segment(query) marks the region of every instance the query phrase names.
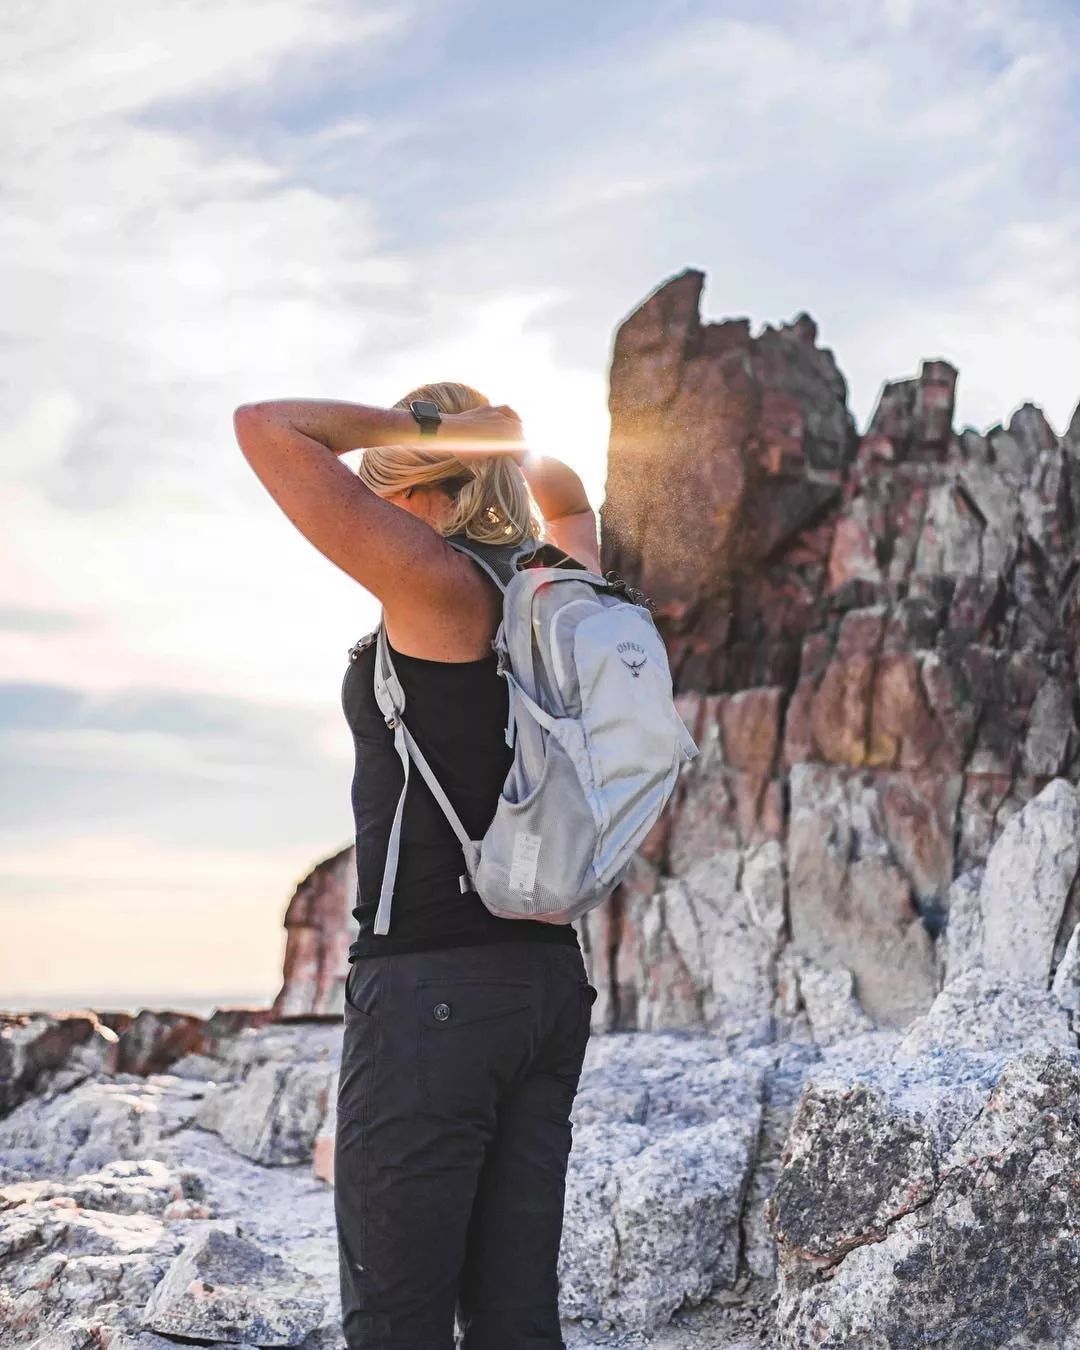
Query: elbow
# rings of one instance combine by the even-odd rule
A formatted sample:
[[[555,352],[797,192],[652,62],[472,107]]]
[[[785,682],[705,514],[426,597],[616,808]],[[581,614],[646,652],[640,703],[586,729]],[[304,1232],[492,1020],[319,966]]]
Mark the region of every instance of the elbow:
[[[254,402],[240,404],[234,411],[233,416],[234,426],[238,427],[255,419],[261,414],[261,404]]]
[[[233,415],[233,425],[235,437],[240,448],[246,452],[247,447],[251,444],[259,427],[263,422],[262,405],[258,403],[244,403],[235,408]]]
[[[262,431],[265,425],[259,403],[245,403],[235,409],[233,415],[233,429],[236,442],[244,456],[251,462],[252,454],[259,445]]]

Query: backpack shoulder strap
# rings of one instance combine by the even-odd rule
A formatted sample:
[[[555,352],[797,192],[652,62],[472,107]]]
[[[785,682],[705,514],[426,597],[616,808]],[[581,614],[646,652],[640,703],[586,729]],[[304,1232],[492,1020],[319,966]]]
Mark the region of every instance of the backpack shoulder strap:
[[[541,568],[558,568],[566,570],[589,570],[585,565],[553,543],[543,542],[537,546],[534,557],[529,559],[527,566]]]
[[[462,533],[445,537],[445,542],[456,550],[472,558],[504,592],[522,563],[531,558],[537,551],[535,542],[525,541],[519,544],[488,544],[473,539]]]
[[[409,781],[410,762],[416,766],[462,846],[467,871],[459,877],[459,888],[463,893],[470,889],[472,876],[478,861],[478,845],[470,837],[418,745],[403,721],[405,697],[392,662],[384,626],[381,621],[376,633],[376,657],[374,679],[374,690],[377,703],[394,735],[394,745],[402,766],[403,782],[392,823],[373,932],[377,935],[388,934],[393,893],[398,866],[404,807]]]

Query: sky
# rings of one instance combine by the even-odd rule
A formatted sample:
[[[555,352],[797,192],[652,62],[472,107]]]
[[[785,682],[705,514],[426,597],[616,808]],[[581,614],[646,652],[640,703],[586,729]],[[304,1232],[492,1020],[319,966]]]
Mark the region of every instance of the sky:
[[[285,903],[312,865],[350,842],[351,743],[338,702],[348,646],[378,620],[375,600],[311,548],[268,497],[234,443],[231,410],[256,398],[321,397],[387,405],[428,379],[462,379],[519,410],[531,448],[573,464],[598,508],[605,486],[607,368],[615,326],[660,282],[690,265],[706,271],[705,318],[750,317],[756,331],[809,310],[849,382],[852,412],[863,427],[884,379],[914,374],[921,358],[944,356],[959,366],[958,421],[985,429],[1030,399],[1063,431],[1080,394],[1080,136],[1079,11],[1072,0],[988,0],[956,6],[913,0],[594,0],[513,6],[482,0],[113,0],[104,6],[17,0],[1,10],[0,391],[0,1006],[270,998],[279,984]]]

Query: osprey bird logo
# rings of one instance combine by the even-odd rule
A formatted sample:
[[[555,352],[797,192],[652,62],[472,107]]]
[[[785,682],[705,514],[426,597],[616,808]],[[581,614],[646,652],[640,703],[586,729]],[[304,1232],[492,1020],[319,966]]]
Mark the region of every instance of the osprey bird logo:
[[[617,650],[623,663],[630,671],[634,678],[639,678],[640,672],[647,660],[646,648],[637,642],[627,641],[618,644]],[[632,655],[630,659],[623,653],[640,653],[639,659],[634,659]]]

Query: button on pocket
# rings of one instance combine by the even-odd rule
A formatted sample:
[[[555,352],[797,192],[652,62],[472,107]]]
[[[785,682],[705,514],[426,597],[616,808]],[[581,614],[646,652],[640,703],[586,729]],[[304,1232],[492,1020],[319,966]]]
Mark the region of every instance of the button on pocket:
[[[418,1018],[417,1039],[417,1083],[421,1098],[434,1109],[482,1109],[491,1104],[493,1092],[510,1079],[530,1054],[531,1015],[540,997],[540,987],[530,981],[501,980],[483,977],[452,976],[420,981],[416,988]]]

